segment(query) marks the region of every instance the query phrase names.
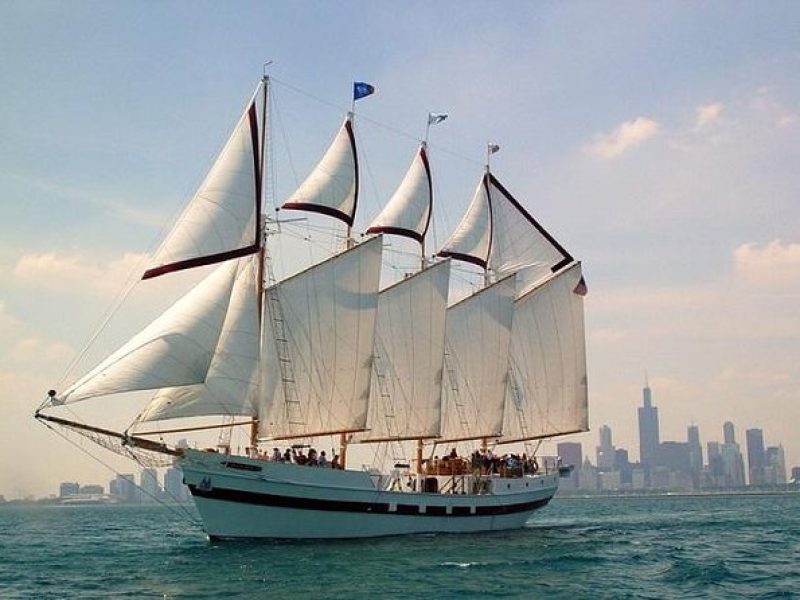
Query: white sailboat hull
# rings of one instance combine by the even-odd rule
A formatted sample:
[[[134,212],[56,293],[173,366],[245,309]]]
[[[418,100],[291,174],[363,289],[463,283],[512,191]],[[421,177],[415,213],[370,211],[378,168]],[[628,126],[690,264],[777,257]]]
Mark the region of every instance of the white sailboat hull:
[[[269,462],[189,450],[179,463],[210,538],[287,538],[291,539],[354,538],[437,532],[458,533],[514,529],[523,527],[534,511],[546,505],[555,493],[558,485],[558,474],[491,479],[491,493],[463,494],[403,492],[382,490],[376,476],[366,472],[332,470]]]

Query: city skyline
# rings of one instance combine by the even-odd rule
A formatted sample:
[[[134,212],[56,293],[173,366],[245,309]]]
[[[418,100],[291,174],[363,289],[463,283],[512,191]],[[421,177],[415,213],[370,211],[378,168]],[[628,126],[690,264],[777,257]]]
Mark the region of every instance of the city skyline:
[[[562,461],[575,467],[565,487],[566,491],[578,489],[587,491],[598,490],[614,491],[643,489],[687,491],[740,489],[746,487],[784,486],[800,470],[800,466],[786,464],[783,444],[779,441],[774,445],[767,447],[763,430],[756,428],[745,429],[746,449],[737,442],[736,425],[730,421],[723,422],[718,430],[722,435],[721,442],[711,434],[707,439],[704,453],[700,428],[694,424],[687,425],[685,439],[673,440],[660,439],[658,408],[653,399],[653,394],[646,377],[642,393],[642,406],[638,407],[640,461],[631,462],[628,449],[613,445],[613,429],[606,423],[598,428],[594,462],[589,453],[584,453],[581,443],[563,442],[557,444],[558,455]],[[747,469],[744,460],[745,454],[747,458]]]

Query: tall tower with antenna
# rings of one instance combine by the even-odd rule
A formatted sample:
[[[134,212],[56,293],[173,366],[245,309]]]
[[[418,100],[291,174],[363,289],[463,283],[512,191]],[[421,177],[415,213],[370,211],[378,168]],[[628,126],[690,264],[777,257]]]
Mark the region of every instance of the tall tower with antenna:
[[[658,413],[658,409],[652,403],[652,392],[650,388],[647,373],[645,373],[645,381],[642,393],[643,397],[643,406],[638,408],[638,416],[640,447],[640,461],[646,472],[650,470],[656,465],[658,449],[660,443]]]

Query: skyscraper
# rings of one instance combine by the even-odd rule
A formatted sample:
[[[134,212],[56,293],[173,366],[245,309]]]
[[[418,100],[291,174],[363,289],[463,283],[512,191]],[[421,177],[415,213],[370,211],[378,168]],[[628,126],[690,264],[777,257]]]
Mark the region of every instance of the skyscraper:
[[[167,496],[167,499],[178,502],[184,502],[188,500],[188,490],[182,481],[182,474],[180,470],[174,467],[169,467],[164,474],[164,491]]]
[[[690,472],[694,489],[699,489],[703,465],[702,447],[700,443],[699,428],[695,425],[690,425],[687,429],[687,441],[689,453],[690,468]]]
[[[734,444],[735,442],[734,426],[732,422],[727,421],[723,424],[724,442],[726,444]]]
[[[748,458],[748,466],[749,484],[752,486],[760,486],[765,484],[765,472],[766,460],[762,429],[746,429],[746,439]]]
[[[604,425],[599,428],[599,445],[596,449],[597,457],[597,467],[602,471],[610,471],[614,470],[614,462],[615,458],[614,451],[614,447],[612,443],[612,433],[610,427]]]
[[[782,445],[775,447],[768,447],[766,450],[766,461],[765,472],[766,470],[765,483],[771,485],[781,485],[786,483],[786,470],[784,452]]]
[[[142,501],[146,503],[155,501],[159,498],[161,490],[159,485],[157,471],[153,468],[144,468],[141,473],[140,480],[140,485],[142,492]]]
[[[652,397],[651,390],[646,382],[643,391],[643,406],[638,408],[638,416],[640,447],[640,461],[645,468],[647,470],[656,465],[658,450],[660,442],[659,435],[658,409],[652,405]]]

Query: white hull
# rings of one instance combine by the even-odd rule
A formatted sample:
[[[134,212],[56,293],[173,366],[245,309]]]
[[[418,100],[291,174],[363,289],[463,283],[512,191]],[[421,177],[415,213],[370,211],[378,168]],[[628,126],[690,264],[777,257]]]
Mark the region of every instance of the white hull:
[[[378,476],[365,472],[332,470],[268,462],[189,450],[179,463],[204,523],[207,534],[212,538],[354,538],[435,532],[461,533],[522,528],[535,510],[547,504],[557,490],[558,474],[552,474],[509,479],[491,478],[492,493],[479,494],[448,494],[387,491],[382,489]]]

